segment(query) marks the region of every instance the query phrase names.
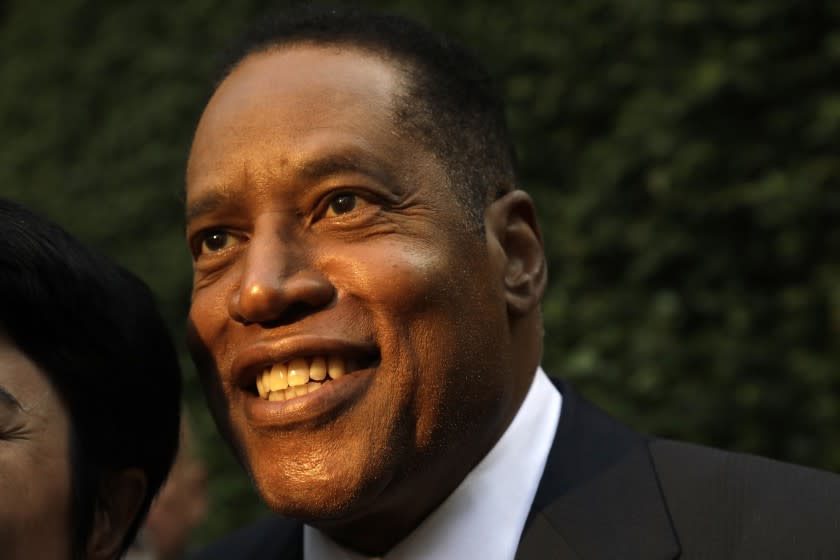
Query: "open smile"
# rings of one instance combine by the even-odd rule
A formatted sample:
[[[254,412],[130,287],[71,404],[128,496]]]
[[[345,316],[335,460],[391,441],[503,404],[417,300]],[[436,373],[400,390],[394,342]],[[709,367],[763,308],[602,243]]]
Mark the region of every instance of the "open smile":
[[[318,355],[310,357],[299,357],[288,361],[267,366],[256,378],[256,390],[260,398],[270,401],[286,401],[309,394],[319,389],[329,381],[338,379],[349,373],[375,367],[378,362],[378,356],[361,359],[350,357],[346,358],[340,355]]]
[[[295,350],[270,361],[258,360],[253,364],[242,368],[240,388],[246,396],[244,403],[246,416],[251,424],[257,427],[280,428],[317,420],[321,422],[334,418],[365,392],[380,361],[379,349],[338,344],[305,344]],[[242,359],[250,362],[250,356],[260,353],[258,349],[254,349]]]

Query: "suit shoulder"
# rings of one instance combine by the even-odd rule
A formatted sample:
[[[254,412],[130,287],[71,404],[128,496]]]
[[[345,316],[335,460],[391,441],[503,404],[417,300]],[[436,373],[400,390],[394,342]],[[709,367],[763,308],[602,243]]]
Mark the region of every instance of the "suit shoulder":
[[[796,545],[800,553],[807,552],[809,558],[840,558],[840,475],[759,457],[666,440],[651,440],[649,447],[672,520],[684,546],[698,539],[712,540],[711,546],[739,557],[759,557],[774,558]]]
[[[660,475],[679,481],[682,477],[698,483],[715,481],[727,488],[748,493],[753,492],[769,499],[784,499],[806,502],[815,506],[821,505],[838,507],[840,494],[840,475],[807,467],[786,463],[764,457],[732,452],[683,442],[655,439],[648,444]],[[817,493],[821,498],[808,494]]]
[[[255,560],[269,558],[293,558],[297,555],[302,554],[302,532],[300,524],[280,517],[269,517],[253,524],[237,530],[206,547],[190,558],[190,560],[220,560],[234,558],[244,560]]]

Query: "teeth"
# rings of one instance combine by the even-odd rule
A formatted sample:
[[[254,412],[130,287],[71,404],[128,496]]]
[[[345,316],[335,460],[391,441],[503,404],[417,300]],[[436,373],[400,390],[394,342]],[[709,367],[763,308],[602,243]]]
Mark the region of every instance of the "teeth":
[[[310,375],[309,370],[309,366],[305,358],[297,358],[289,361],[288,372],[288,385],[291,387],[295,387],[305,385],[309,380]]]
[[[327,364],[327,368],[329,376],[333,379],[337,379],[345,374],[345,368],[344,361],[341,357],[335,356],[330,356]]]
[[[262,374],[257,376],[256,383],[258,392],[261,398],[265,399],[269,397],[268,396],[269,391],[267,390],[263,381],[264,374]]]
[[[287,388],[289,384],[287,377],[287,370],[285,364],[275,364],[271,369],[268,376],[268,386],[271,391],[279,391]]]
[[[309,378],[312,380],[321,381],[325,379],[327,374],[327,367],[325,359],[322,357],[314,357],[309,367]]]
[[[256,379],[256,387],[260,398],[271,401],[282,401],[305,395],[319,389],[325,380],[337,379],[345,375],[347,365],[342,357],[336,356],[316,356],[311,358],[311,362],[305,358],[296,358],[284,363],[279,363],[265,369]]]

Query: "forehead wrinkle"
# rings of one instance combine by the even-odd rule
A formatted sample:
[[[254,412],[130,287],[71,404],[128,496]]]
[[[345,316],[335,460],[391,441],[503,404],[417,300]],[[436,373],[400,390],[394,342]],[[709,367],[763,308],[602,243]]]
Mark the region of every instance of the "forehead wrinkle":
[[[242,158],[239,173],[234,173],[233,180],[223,180],[205,187],[199,187],[204,191],[186,205],[186,223],[201,217],[224,209],[239,208],[247,204],[243,198],[242,187],[249,189],[264,189],[276,179],[279,173],[261,169],[247,158]],[[288,161],[282,157],[277,159],[275,167],[279,170],[289,166]]]

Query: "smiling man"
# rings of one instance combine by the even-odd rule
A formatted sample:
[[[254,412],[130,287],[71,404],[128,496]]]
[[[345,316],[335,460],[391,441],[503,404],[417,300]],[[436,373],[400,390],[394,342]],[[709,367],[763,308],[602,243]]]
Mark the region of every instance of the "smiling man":
[[[187,237],[194,261],[194,286],[189,325],[190,344],[216,421],[271,509],[280,514],[207,550],[207,558],[525,558],[640,558],[711,557],[770,557],[781,551],[840,552],[840,484],[836,477],[758,459],[645,438],[617,424],[565,387],[557,388],[540,368],[542,329],[539,304],[546,284],[546,267],[532,200],[516,184],[503,107],[481,66],[454,44],[400,18],[343,11],[298,14],[253,31],[236,47],[196,130],[187,172]],[[795,490],[779,490],[781,478]]]

